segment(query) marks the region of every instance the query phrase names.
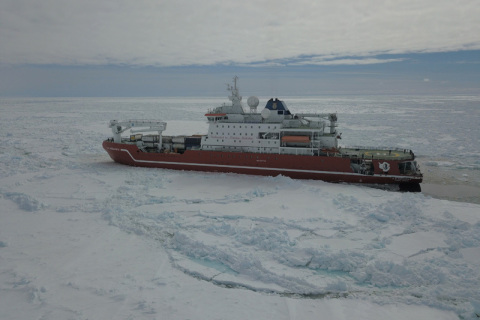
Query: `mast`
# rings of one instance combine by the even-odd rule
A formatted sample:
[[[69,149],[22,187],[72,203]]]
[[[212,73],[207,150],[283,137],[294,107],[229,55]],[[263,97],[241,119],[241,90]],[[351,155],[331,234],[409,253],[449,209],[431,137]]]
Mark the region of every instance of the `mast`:
[[[232,87],[230,84],[227,84],[227,90],[231,92],[231,94],[229,97],[229,98],[232,102],[232,106],[241,106],[242,95],[241,97],[240,95],[237,86],[238,75],[233,78],[234,83]]]

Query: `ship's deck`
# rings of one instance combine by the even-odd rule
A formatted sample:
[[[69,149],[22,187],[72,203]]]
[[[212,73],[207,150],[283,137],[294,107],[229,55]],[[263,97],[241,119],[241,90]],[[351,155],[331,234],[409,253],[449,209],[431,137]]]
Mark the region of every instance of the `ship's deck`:
[[[355,157],[369,159],[397,160],[414,160],[414,155],[412,151],[408,149],[386,149],[366,148],[360,147],[358,148],[340,148],[340,154],[345,155],[351,157]]]
[[[407,149],[390,148],[392,149],[384,148],[360,147],[340,147],[337,153],[330,153],[331,156],[336,156],[354,158],[362,159],[391,160],[414,160],[415,157],[412,151]],[[313,150],[307,147],[297,147],[287,148],[283,147],[282,150],[288,149],[297,150],[294,152],[279,152],[283,154],[307,154],[303,152],[299,152],[299,150]],[[146,152],[158,152],[157,147],[152,143],[146,143],[142,150]],[[137,142],[133,142],[126,138],[124,138],[121,143],[133,145],[137,145]],[[227,152],[243,152],[239,150],[220,150]],[[264,151],[259,153],[265,153]]]

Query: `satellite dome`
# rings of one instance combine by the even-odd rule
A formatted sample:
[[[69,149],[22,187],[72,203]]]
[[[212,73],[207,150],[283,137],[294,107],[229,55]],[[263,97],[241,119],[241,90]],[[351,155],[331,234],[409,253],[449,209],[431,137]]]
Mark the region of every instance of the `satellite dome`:
[[[259,105],[259,101],[258,97],[254,96],[250,96],[247,101],[248,106],[252,109],[254,109]]]
[[[269,118],[271,114],[270,110],[265,108],[265,109],[262,110],[261,115],[263,119],[267,119]]]

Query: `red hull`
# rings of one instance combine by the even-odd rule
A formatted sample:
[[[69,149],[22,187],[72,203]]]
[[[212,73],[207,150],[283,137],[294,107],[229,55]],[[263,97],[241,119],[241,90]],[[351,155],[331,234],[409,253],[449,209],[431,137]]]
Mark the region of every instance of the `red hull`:
[[[373,175],[354,173],[350,166],[350,159],[332,156],[317,156],[274,154],[248,153],[223,152],[196,150],[186,150],[183,154],[175,153],[160,153],[144,152],[138,149],[136,145],[127,144],[104,141],[103,146],[113,160],[119,163],[134,166],[172,169],[179,170],[190,170],[212,172],[227,172],[245,174],[271,176],[283,175],[296,179],[311,179],[332,182],[364,183],[371,184],[418,184],[422,182],[422,176],[401,175],[395,161],[391,161],[391,170],[386,174],[380,169],[379,164],[383,160],[373,160],[375,170]]]

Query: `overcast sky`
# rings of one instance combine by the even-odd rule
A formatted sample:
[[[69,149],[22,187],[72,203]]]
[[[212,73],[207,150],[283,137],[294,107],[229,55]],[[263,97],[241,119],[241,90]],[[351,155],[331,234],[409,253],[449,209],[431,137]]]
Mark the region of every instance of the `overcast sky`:
[[[409,93],[447,93],[480,94],[480,4],[478,0],[399,0],[395,1],[299,0],[290,1],[274,0],[124,0],[110,1],[88,0],[0,0],[0,96],[99,96],[216,95],[224,93],[225,85],[237,73],[244,88],[258,95],[284,94]]]

